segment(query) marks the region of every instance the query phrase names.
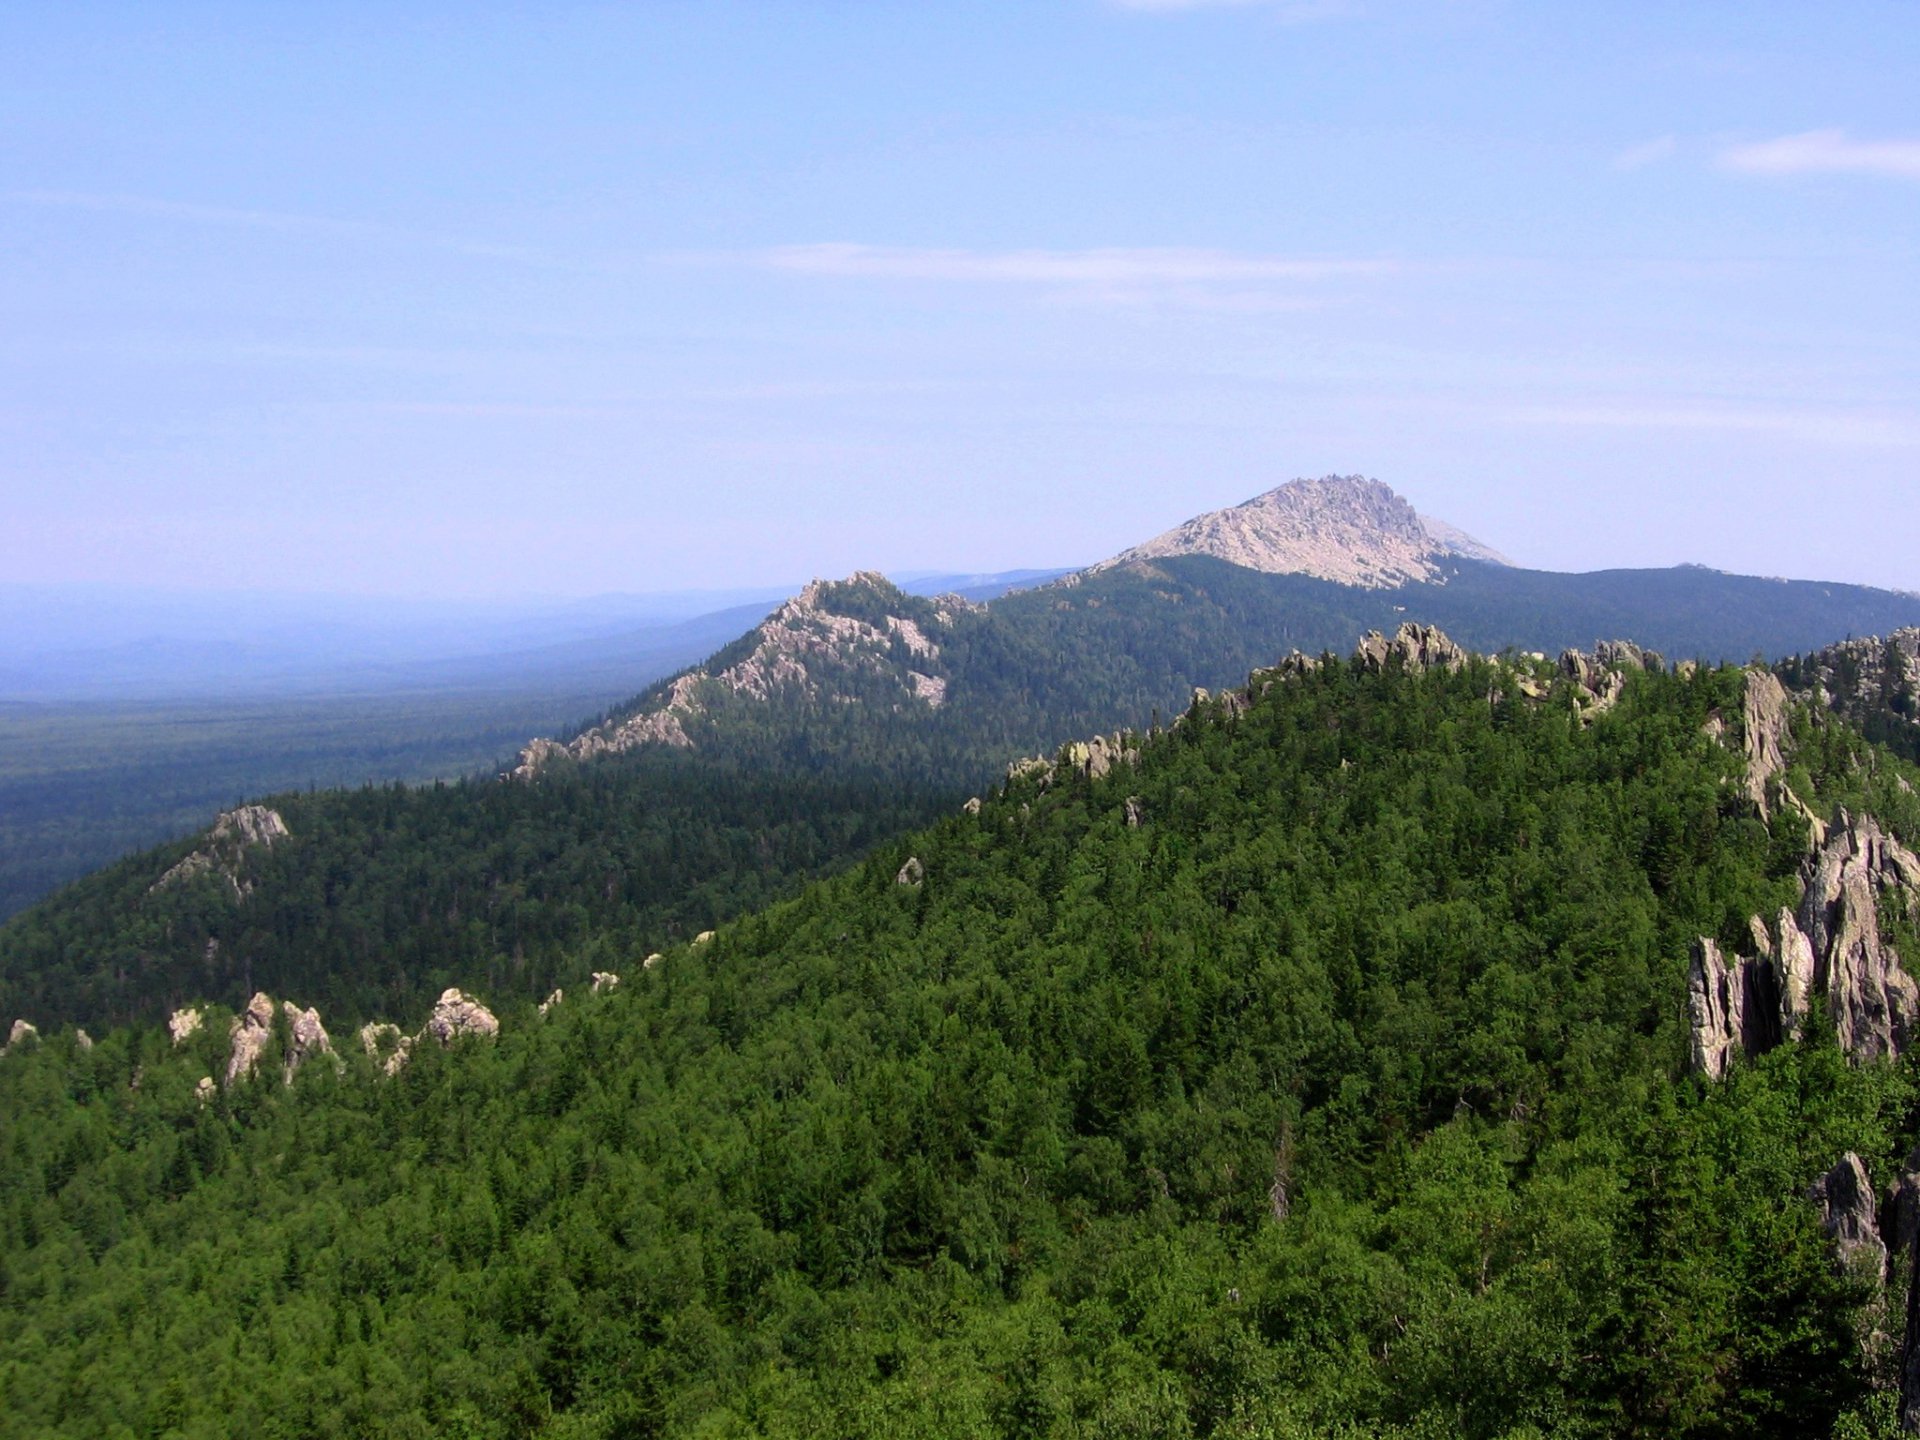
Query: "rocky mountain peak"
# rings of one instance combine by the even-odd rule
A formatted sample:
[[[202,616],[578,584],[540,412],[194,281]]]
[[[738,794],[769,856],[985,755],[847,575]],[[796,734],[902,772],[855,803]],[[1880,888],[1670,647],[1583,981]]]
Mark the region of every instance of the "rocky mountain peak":
[[[1449,524],[1421,516],[1407,500],[1381,481],[1354,474],[1292,481],[1235,506],[1198,516],[1091,569],[1184,554],[1206,554],[1247,568],[1270,573],[1297,573],[1368,588],[1387,588],[1444,578],[1443,561],[1454,557],[1506,564],[1504,557]]]
[[[893,678],[901,690],[901,703],[937,710],[947,699],[948,677],[941,659],[945,638],[958,616],[978,607],[951,595],[928,601],[908,597],[879,572],[860,571],[841,581],[816,579],[786,601],[750,633],[709,660],[651,692],[633,711],[593,727],[566,744],[539,738],[524,749],[513,776],[528,780],[558,757],[581,760],[628,751],[647,744],[696,749],[697,723],[737,697],[764,702],[781,695],[830,700],[844,699],[835,680],[851,672]]]

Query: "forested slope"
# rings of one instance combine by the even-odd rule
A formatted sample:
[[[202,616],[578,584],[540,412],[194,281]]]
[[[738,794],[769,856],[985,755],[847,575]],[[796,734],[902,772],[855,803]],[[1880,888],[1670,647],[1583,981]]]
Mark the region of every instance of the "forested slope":
[[[1688,1074],[1688,951],[1702,935],[1730,948],[1803,888],[1809,829],[1785,806],[1763,822],[1745,783],[1741,671],[1630,673],[1613,701],[1543,665],[1409,668],[1403,659],[1297,667],[1195,711],[1098,777],[1066,760],[802,893],[545,1013],[501,997],[498,1039],[421,1045],[390,1079],[341,1034],[342,1070],[313,1057],[287,1086],[270,1048],[255,1077],[194,1091],[229,1062],[219,1017],[176,1047],[157,1026],[22,1040],[0,1065],[0,1433],[25,1435],[1346,1436],[1855,1435],[1885,1390],[1899,1300],[1838,1265],[1807,1188],[1848,1150],[1891,1175],[1917,1129],[1910,1064],[1843,1056],[1817,998],[1806,1033],[1709,1083]],[[1920,834],[1913,772],[1826,717],[1797,713],[1780,782],[1824,811],[1846,801],[1912,843]],[[1891,907],[1887,934],[1914,964],[1913,915]]]
[[[671,708],[683,744],[651,743],[543,764],[531,786],[488,776],[443,786],[267,797],[289,825],[287,844],[251,857],[237,887],[211,876],[190,887],[151,888],[199,839],[133,857],[74,886],[0,929],[0,1014],[98,1024],[151,1015],[200,994],[238,1006],[259,985],[362,1018],[422,1004],[446,984],[482,985],[529,997],[583,978],[594,959],[650,952],[854,859],[879,840],[931,819],[1002,776],[1009,761],[1097,731],[1147,724],[1183,709],[1194,687],[1223,688],[1291,650],[1346,652],[1367,629],[1394,630],[1410,605],[1478,648],[1557,649],[1623,633],[1647,636],[1676,655],[1744,659],[1755,649],[1777,654],[1875,622],[1920,619],[1920,600],[1853,587],[1761,581],[1691,569],[1562,577],[1458,560],[1444,583],[1374,591],[1188,555],[1107,570],[983,606],[905,595],[877,575],[817,586],[694,672],[660,684],[581,729],[590,733]]]

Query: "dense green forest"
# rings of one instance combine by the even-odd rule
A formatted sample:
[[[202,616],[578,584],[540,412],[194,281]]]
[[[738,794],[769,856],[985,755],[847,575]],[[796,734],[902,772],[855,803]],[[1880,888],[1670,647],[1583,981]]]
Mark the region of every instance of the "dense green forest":
[[[499,1038],[422,1046],[385,1079],[337,1024],[343,1067],[312,1059],[289,1086],[274,1063],[197,1103],[199,1077],[222,1074],[228,1039],[218,1017],[177,1049],[156,1025],[24,1040],[0,1062],[0,1434],[83,1436],[637,1436],[1865,1436],[1887,1420],[1887,1299],[1835,1264],[1807,1186],[1849,1149],[1890,1177],[1920,1128],[1910,1064],[1849,1062],[1816,1008],[1808,1033],[1711,1084],[1686,1074],[1686,967],[1694,936],[1740,944],[1749,921],[1796,896],[1805,825],[1754,813],[1736,750],[1709,737],[1708,720],[1742,714],[1739,671],[1634,673],[1613,709],[1585,714],[1565,680],[1537,701],[1503,664],[1416,673],[1337,661],[1195,709],[1099,779],[1064,761],[642,970],[638,946],[596,953],[624,982],[540,1014],[501,977]],[[1911,844],[1920,834],[1914,772],[1825,717],[1798,715],[1789,783],[1820,806],[1863,806]],[[1911,915],[1887,914],[1895,944],[1920,964]]]
[[[435,692],[171,701],[0,702],[0,921],[96,868],[203,828],[214,811],[248,797],[300,788],[357,785],[370,780],[414,783],[465,776],[493,765],[531,733],[569,723],[612,698],[606,690],[548,690],[540,692]]]
[[[203,996],[239,1006],[258,985],[358,1018],[417,1007],[447,983],[487,984],[527,996],[585,977],[596,945],[658,948],[851,861],[880,839],[929,820],[995,781],[1009,761],[1096,731],[1149,724],[1184,707],[1194,687],[1226,687],[1291,649],[1345,651],[1366,628],[1394,629],[1411,599],[1480,648],[1548,649],[1631,632],[1676,654],[1745,660],[1753,649],[1780,654],[1857,626],[1920,619],[1920,600],[1852,587],[1751,580],[1697,569],[1562,576],[1459,562],[1445,584],[1372,591],[1190,556],[1101,572],[971,609],[906,595],[882,581],[824,587],[831,612],[872,624],[909,617],[939,636],[940,654],[930,661],[898,640],[880,668],[809,661],[830,697],[803,686],[719,697],[692,729],[693,753],[661,748],[550,768],[528,792],[484,775],[443,786],[271,795],[293,839],[251,865],[244,898],[209,877],[195,887],[148,893],[196,841],[137,855],[88,878],[0,929],[0,1013],[111,1024]],[[946,702],[936,709],[905,698],[900,678],[917,665],[946,681]],[[757,631],[721,651],[705,668],[716,673],[752,651]],[[666,682],[600,719],[658,702]],[[114,788],[138,790],[146,777],[117,776]]]

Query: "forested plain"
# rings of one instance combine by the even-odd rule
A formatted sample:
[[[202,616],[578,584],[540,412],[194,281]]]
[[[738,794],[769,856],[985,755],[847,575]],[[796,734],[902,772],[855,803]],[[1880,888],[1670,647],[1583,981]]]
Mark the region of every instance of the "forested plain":
[[[1205,701],[1100,779],[1064,762],[1004,789],[642,970],[638,944],[595,951],[622,984],[539,1012],[503,984],[499,1038],[422,1047],[390,1078],[348,1042],[283,1085],[277,1063],[199,1103],[194,1086],[226,1062],[218,1016],[178,1048],[157,1023],[23,1042],[0,1066],[0,1434],[82,1436],[1869,1436],[1888,1421],[1882,1299],[1837,1266],[1806,1189],[1847,1149],[1887,1174],[1920,1132],[1920,1097],[1908,1064],[1848,1062],[1817,1010],[1807,1035],[1710,1084],[1687,1073],[1685,970],[1695,936],[1742,942],[1748,919],[1795,898],[1805,822],[1760,819],[1741,787],[1741,755],[1706,730],[1742,713],[1739,671],[1635,673],[1615,709],[1584,717],[1568,685],[1525,699],[1512,664],[1415,673],[1338,661],[1255,688],[1251,705]],[[1920,834],[1915,770],[1826,717],[1797,714],[1788,782],[1818,807],[1863,806],[1911,844]],[[1895,945],[1920,964],[1912,916],[1888,915]]]

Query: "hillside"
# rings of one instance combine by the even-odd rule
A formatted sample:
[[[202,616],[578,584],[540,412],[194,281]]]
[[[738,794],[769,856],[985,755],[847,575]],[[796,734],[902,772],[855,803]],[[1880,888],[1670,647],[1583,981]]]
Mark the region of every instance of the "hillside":
[[[1407,632],[1344,661],[1293,662],[1189,710],[1171,730],[1065,753],[840,876],[643,966],[629,954],[546,1009],[483,989],[497,1034],[448,999],[389,1078],[337,1018],[260,1003],[233,1036],[218,1010],[180,1027],[18,1035],[0,1063],[0,1434],[627,1436],[1826,1436],[1890,1403],[1903,1294],[1887,1290],[1877,1202],[1900,1188],[1920,1092],[1874,1045],[1905,1049],[1910,1032],[1835,1027],[1851,996],[1911,992],[1920,894],[1900,878],[1920,831],[1915,772],[1743,670],[1652,667],[1628,646],[1558,664],[1464,658],[1438,634]],[[1820,965],[1791,1039],[1738,1036],[1705,1078],[1700,956],[1753,954],[1756,917],[1798,907]],[[1817,837],[1793,799],[1834,822]],[[425,1004],[385,1018],[419,1028]]]
[[[561,742],[535,743],[519,763],[536,783],[474,779],[440,786],[266,796],[290,828],[290,843],[254,857],[246,895],[212,883],[153,891],[156,880],[200,842],[192,838],[114,864],[0,928],[0,1013],[95,1024],[154,1015],[197,994],[238,1006],[260,985],[360,1017],[422,1004],[447,985],[500,985],[529,1000],[586,977],[593,952],[645,954],[777,896],[979,793],[1019,757],[1049,751],[1070,737],[1148,725],[1185,707],[1195,686],[1218,690],[1291,650],[1344,652],[1360,634],[1421,615],[1485,652],[1511,646],[1550,653],[1629,633],[1676,657],[1745,660],[1920,620],[1920,600],[1856,587],[1749,579],[1699,569],[1565,576],[1455,560],[1442,582],[1377,591],[1299,575],[1269,575],[1198,555],[1103,569],[985,605],[908,595],[874,574],[815,584],[703,665],[657,685]]]

